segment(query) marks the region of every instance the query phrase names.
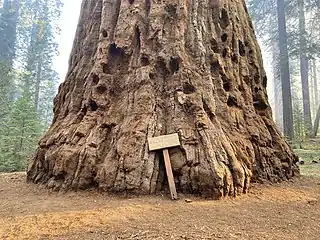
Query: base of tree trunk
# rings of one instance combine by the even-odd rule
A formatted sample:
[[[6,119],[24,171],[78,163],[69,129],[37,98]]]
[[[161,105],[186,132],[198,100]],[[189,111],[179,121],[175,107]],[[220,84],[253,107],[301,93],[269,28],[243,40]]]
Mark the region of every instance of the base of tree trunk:
[[[153,194],[167,187],[165,169],[161,152],[149,152],[147,141],[149,137],[175,133],[179,134],[181,147],[169,149],[177,192],[196,194],[218,198],[247,192],[252,181],[268,181],[275,182],[288,179],[299,173],[296,157],[274,124],[266,93],[266,78],[259,48],[243,1],[209,1],[197,1],[189,6],[185,0],[166,3],[152,1],[115,1],[85,0],[70,62],[70,69],[66,81],[60,86],[59,93],[55,100],[55,117],[52,126],[40,142],[39,147],[28,169],[28,180],[37,183],[42,183],[53,189],[82,189],[93,187],[106,191],[142,194]]]

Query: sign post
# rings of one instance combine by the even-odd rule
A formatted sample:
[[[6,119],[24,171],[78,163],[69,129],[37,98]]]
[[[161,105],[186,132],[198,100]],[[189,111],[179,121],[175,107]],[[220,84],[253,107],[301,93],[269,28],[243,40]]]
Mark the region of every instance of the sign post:
[[[165,164],[166,172],[169,186],[171,197],[174,200],[178,199],[178,198],[174,181],[172,169],[170,159],[168,148],[173,147],[180,146],[180,142],[178,134],[177,133],[175,134],[165,135],[148,139],[149,149],[150,151],[161,150],[163,151],[164,160]]]

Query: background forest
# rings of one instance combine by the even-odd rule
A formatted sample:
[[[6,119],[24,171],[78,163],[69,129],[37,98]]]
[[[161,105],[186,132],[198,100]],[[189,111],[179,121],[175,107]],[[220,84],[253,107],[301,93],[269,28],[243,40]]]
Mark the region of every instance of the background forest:
[[[58,73],[54,71],[53,58],[59,54],[56,39],[59,33],[58,21],[63,7],[63,0],[0,0],[0,172],[20,171],[25,169],[27,160],[34,152],[38,139],[49,126],[52,120],[53,101],[58,85],[64,79],[59,79]],[[247,0],[248,5],[264,55],[266,69],[269,76],[269,99],[274,110],[274,116],[278,126],[293,144],[315,137],[318,133],[320,113],[319,88],[320,26],[320,0]]]
[[[40,136],[47,129],[51,122],[52,118],[53,99],[56,93],[59,80],[58,74],[53,69],[53,57],[58,54],[55,37],[59,32],[59,26],[56,25],[60,15],[62,4],[59,0],[4,0],[0,2],[0,171],[16,171],[24,169],[26,165],[27,159],[33,152]]]
[[[250,11],[262,49],[264,50],[264,59],[272,66],[265,66],[271,70],[271,76],[269,76],[269,85],[272,85],[272,89],[269,89],[269,99],[273,107],[275,120],[278,126],[289,140],[300,141],[316,136],[319,128],[320,107],[319,96],[319,80],[318,76],[319,68],[320,40],[320,0],[266,0],[262,1],[256,0],[249,0],[248,3]]]

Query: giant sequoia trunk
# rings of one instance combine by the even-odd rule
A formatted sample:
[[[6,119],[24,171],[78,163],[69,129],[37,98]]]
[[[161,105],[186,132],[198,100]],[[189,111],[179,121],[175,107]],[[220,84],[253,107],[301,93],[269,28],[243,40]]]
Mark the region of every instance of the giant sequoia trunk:
[[[178,191],[219,197],[246,192],[251,181],[278,181],[287,179],[298,173],[295,156],[275,126],[266,93],[266,78],[259,49],[244,0],[172,0],[168,1],[132,0],[84,0],[78,28],[70,61],[69,73],[55,100],[54,119],[52,126],[40,142],[36,155],[29,165],[28,179],[55,189],[80,189],[94,186],[104,191],[129,192],[140,194],[152,194],[167,187],[162,157],[160,153],[148,151],[147,138],[178,132],[182,146],[170,149],[171,161]]]

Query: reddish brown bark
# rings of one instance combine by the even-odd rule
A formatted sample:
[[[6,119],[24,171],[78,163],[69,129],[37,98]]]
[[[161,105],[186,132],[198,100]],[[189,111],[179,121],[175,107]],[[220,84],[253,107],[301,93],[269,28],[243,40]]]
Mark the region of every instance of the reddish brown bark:
[[[275,126],[266,94],[266,78],[259,49],[244,1],[186,1],[120,1],[84,0],[70,65],[69,73],[55,100],[54,121],[51,127],[40,143],[35,158],[29,163],[28,180],[38,183],[43,183],[55,189],[85,188],[95,186],[105,191],[128,192],[152,194],[166,187],[164,167],[161,154],[148,151],[147,138],[164,134],[179,133],[182,146],[170,149],[173,171],[178,191],[219,197],[247,192],[251,181],[278,181],[290,178],[298,172],[295,156]]]

